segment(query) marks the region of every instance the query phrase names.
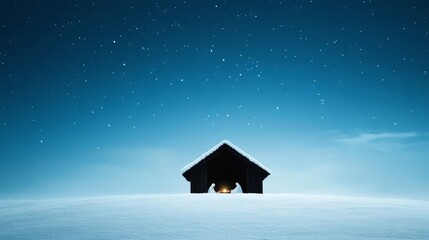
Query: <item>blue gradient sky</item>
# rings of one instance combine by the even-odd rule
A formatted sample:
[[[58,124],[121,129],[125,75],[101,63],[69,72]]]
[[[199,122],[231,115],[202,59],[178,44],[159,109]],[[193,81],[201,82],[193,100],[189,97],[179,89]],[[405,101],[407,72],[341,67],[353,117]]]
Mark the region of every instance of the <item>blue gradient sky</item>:
[[[0,198],[27,198],[148,193],[173,193],[188,192],[189,186],[178,170],[224,139],[228,139],[271,169],[274,173],[264,181],[265,192],[331,194],[429,199],[429,40],[429,4],[425,1],[311,1],[3,1],[0,6]]]

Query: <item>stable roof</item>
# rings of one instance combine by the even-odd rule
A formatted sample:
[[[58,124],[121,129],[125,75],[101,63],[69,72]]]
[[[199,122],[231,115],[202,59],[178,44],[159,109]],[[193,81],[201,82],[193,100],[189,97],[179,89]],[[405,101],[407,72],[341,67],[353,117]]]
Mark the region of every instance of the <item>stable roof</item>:
[[[223,140],[208,151],[192,162],[187,165],[181,169],[181,173],[183,174],[202,161],[221,147],[221,146],[226,145],[230,147],[234,150],[253,163],[259,167],[264,170],[269,174],[271,174],[271,170],[266,167],[261,163],[251,156],[236,146],[227,140]]]

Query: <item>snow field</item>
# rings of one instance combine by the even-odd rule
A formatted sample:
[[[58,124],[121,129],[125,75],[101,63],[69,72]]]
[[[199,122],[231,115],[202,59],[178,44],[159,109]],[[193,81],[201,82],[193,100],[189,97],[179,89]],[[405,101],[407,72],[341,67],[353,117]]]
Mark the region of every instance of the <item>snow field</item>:
[[[349,197],[278,194],[173,194],[169,195],[146,195],[37,200],[0,200],[0,239],[10,240],[17,239],[429,239],[429,202],[408,200],[360,198]]]

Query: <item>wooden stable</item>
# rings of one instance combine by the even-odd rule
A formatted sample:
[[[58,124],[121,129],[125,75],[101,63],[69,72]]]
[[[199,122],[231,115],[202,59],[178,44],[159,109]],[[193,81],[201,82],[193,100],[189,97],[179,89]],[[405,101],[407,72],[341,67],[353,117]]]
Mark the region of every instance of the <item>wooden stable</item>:
[[[243,193],[263,193],[263,180],[270,174],[270,170],[265,167],[260,163],[249,155],[228,141],[225,140],[218,144],[199,158],[182,169],[182,174],[190,184],[190,193],[207,193],[209,186],[214,182],[216,192],[220,192],[225,190],[229,191],[236,187],[235,183],[239,183],[242,187]]]

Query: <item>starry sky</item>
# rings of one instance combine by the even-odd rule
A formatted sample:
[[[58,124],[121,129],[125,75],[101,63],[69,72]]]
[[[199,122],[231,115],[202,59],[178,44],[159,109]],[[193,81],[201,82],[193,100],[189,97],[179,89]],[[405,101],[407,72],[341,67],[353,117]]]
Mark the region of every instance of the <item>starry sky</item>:
[[[273,173],[264,182],[264,191],[270,193],[328,194],[429,199],[429,3],[423,0],[395,1],[379,0],[349,1],[295,0],[227,1],[71,1],[5,0],[0,5],[0,198],[33,198],[91,196],[122,194],[181,193],[189,192],[189,184],[180,174],[180,169],[222,140],[227,139],[270,168]]]

